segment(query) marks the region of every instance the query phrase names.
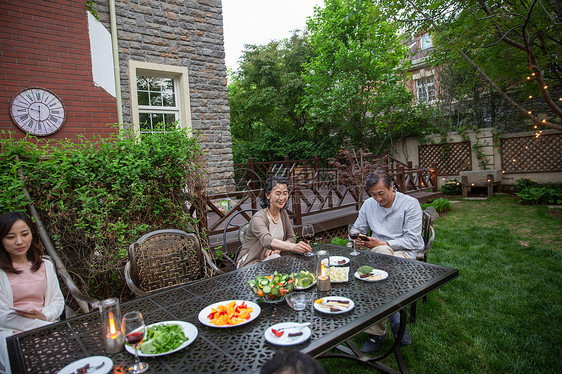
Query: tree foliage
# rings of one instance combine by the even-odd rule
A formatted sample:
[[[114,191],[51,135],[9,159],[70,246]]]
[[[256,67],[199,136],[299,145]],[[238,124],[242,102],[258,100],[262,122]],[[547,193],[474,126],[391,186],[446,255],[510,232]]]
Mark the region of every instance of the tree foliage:
[[[231,111],[231,130],[233,138],[233,150],[235,162],[246,162],[248,157],[252,157],[258,161],[267,161],[281,159],[286,155],[292,158],[311,158],[315,153],[331,155],[338,148],[331,142],[314,142],[314,135],[307,131],[310,118],[307,112],[300,110],[299,106],[304,94],[305,83],[302,77],[303,65],[314,55],[305,33],[295,32],[291,38],[280,41],[273,41],[265,45],[248,45],[244,51],[239,70],[233,75],[229,87],[229,104]]]
[[[115,295],[115,290],[126,289],[122,273],[128,246],[150,230],[172,228],[198,232],[198,222],[184,210],[186,202],[195,203],[204,184],[205,166],[198,140],[179,128],[145,137],[140,141],[135,138],[100,137],[89,140],[79,138],[72,141],[15,140],[7,133],[0,138],[0,166],[3,172],[0,186],[4,192],[0,199],[0,213],[15,210],[26,210],[28,202],[23,198],[22,188],[25,184],[43,223],[57,251],[65,260],[65,264],[83,290],[95,297],[104,298]],[[21,182],[17,173],[18,168],[23,172],[26,182]]]
[[[324,8],[316,8],[314,16],[308,22],[311,44],[316,52],[311,61],[306,64],[305,79],[307,83],[303,106],[316,120],[309,129],[325,138],[329,136],[336,137],[342,144],[345,139],[349,139],[352,145],[368,149],[374,149],[399,129],[407,127],[410,122],[408,113],[412,99],[411,94],[405,89],[403,72],[405,67],[406,50],[398,35],[397,28],[385,20],[378,7],[368,0],[326,0]]]
[[[562,110],[557,97],[551,98],[549,88],[562,85],[562,71],[559,57],[561,45],[561,7],[558,1],[529,0],[503,0],[499,1],[473,0],[379,0],[380,4],[388,17],[402,22],[404,30],[413,35],[431,32],[438,53],[434,54],[436,64],[451,64],[461,71],[470,71],[477,74],[479,78],[523,115],[538,125],[561,129]],[[550,113],[544,121],[525,107],[529,96],[540,97],[550,109]],[[515,89],[521,90],[526,94],[520,98],[507,95]],[[478,84],[473,80],[468,79],[468,86]]]

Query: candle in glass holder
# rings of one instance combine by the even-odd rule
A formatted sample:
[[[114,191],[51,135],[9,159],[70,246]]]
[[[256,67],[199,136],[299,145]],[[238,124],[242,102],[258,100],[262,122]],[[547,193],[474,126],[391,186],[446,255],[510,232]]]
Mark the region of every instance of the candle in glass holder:
[[[102,332],[104,340],[105,350],[108,353],[118,353],[124,348],[124,341],[120,327],[120,314],[119,303],[117,299],[113,298],[101,301],[100,311],[102,318]]]
[[[321,292],[329,291],[331,290],[330,275],[329,257],[328,252],[324,250],[321,250],[316,253],[317,258],[316,259],[317,290]]]

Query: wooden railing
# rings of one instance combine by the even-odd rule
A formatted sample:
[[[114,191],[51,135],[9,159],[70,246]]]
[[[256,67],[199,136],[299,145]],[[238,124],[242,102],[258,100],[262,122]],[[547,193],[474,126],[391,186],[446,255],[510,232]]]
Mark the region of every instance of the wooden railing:
[[[270,176],[283,176],[288,179],[290,195],[287,208],[290,217],[296,226],[302,225],[303,217],[310,217],[321,213],[332,212],[348,208],[358,211],[363,201],[367,196],[362,185],[346,185],[340,182],[340,171],[332,167],[321,167],[319,158],[300,160],[289,160],[287,156],[284,161],[266,162],[254,162],[251,158],[248,163],[235,164],[235,178],[238,191],[207,196],[205,202],[206,216],[201,218],[209,236],[217,235],[223,232],[225,222],[238,211],[250,208],[254,209],[259,208],[259,198],[264,180]],[[387,155],[373,156],[379,166],[388,170],[398,191],[405,193],[418,193],[426,191],[432,191],[437,192],[437,179],[435,169],[423,168],[412,168],[411,163],[405,164]],[[230,199],[233,205],[228,212],[223,212],[217,207],[217,203],[224,199]]]

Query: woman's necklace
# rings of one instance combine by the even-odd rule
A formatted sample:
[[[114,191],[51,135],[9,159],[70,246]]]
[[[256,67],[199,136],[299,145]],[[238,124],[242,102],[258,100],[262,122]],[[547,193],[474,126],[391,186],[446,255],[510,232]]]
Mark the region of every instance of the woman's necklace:
[[[266,210],[269,216],[275,225],[277,225],[279,222],[279,216],[277,220],[277,222],[274,218],[270,212],[269,208],[266,208]]]

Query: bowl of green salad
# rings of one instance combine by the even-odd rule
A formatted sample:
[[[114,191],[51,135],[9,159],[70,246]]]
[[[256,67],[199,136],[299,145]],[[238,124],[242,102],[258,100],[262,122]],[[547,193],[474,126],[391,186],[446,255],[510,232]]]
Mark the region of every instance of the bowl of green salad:
[[[283,301],[287,295],[294,290],[295,278],[288,274],[280,274],[275,271],[273,274],[265,276],[258,276],[254,279],[250,280],[248,284],[256,296],[262,301],[268,303],[277,303]]]

